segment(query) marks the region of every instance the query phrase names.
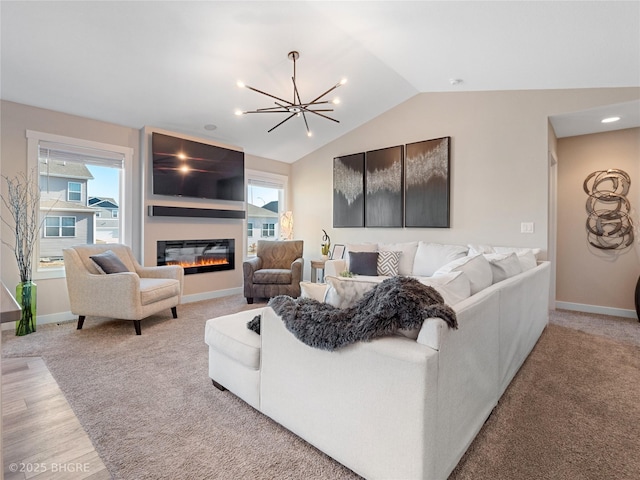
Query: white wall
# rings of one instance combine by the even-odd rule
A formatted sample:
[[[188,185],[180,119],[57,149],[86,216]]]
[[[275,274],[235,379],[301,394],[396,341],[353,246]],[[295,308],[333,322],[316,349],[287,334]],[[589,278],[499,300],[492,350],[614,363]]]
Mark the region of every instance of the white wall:
[[[635,288],[640,272],[640,238],[638,210],[640,203],[640,127],[603,133],[563,138],[558,140],[558,252],[557,275],[557,300],[562,308],[598,311],[593,306],[606,306],[617,311],[617,315],[635,316]],[[587,218],[586,202],[588,197],[583,188],[583,183],[589,174],[597,170],[620,169],[630,175],[631,183],[627,197],[632,206],[631,217],[636,226],[635,241],[629,248],[610,250],[597,249],[589,244],[585,226]],[[601,203],[598,208],[605,207]]]
[[[460,244],[477,243],[541,248],[548,253],[549,116],[632,100],[640,97],[640,89],[633,88],[601,89],[443,93],[424,93],[416,96],[293,164],[292,177],[295,223],[295,237],[305,239],[306,276],[310,271],[308,260],[320,257],[321,229],[326,229],[333,243],[424,239],[429,241]],[[451,136],[451,228],[442,229],[420,228],[332,228],[332,167],[333,157],[445,136]],[[532,234],[520,234],[520,222],[534,222],[536,231]]]

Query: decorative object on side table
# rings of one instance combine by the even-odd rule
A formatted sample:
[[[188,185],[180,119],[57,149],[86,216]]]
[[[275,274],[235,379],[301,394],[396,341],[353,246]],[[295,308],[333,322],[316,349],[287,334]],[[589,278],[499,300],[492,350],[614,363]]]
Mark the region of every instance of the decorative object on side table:
[[[2,216],[2,222],[9,226],[14,232],[14,243],[12,244],[3,240],[2,242],[11,248],[14,252],[18,267],[21,282],[16,286],[16,300],[21,307],[21,317],[16,323],[16,335],[20,336],[36,332],[36,320],[37,286],[32,280],[32,260],[38,236],[42,223],[39,218],[40,200],[40,193],[37,178],[37,173],[35,169],[31,172],[20,174],[12,179],[4,176],[7,186],[7,196],[2,195],[2,202],[9,211],[13,221],[13,225]]]
[[[329,254],[331,245],[330,238],[325,230],[323,228],[323,234],[321,247],[321,251],[323,259],[323,260],[327,260],[329,258]]]

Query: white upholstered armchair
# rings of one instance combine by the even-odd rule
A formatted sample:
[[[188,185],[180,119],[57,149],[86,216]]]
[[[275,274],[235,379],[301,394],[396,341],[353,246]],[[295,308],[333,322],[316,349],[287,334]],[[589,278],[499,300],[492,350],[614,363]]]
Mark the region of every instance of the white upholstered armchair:
[[[142,267],[136,260],[129,246],[118,244],[93,244],[89,245],[77,245],[63,250],[68,291],[72,313],[79,316],[77,328],[81,330],[86,316],[94,316],[107,317],[133,321],[137,336],[141,334],[140,320],[165,309],[171,309],[173,318],[177,318],[177,306],[180,302],[182,293],[184,270],[179,266]]]

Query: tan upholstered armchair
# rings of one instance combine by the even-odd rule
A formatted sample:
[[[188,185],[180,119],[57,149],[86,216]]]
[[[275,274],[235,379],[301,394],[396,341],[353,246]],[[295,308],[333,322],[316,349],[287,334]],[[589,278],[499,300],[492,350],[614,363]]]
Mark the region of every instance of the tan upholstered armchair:
[[[302,279],[304,262],[302,257],[303,253],[303,240],[272,241],[258,240],[256,256],[243,263],[244,285],[244,295],[250,305],[254,298],[269,298],[279,295],[289,295],[297,298],[300,294],[300,283]]]
[[[183,286],[184,269],[179,266],[142,267],[136,260],[129,246],[117,244],[96,244],[94,245],[77,245],[63,250],[66,279],[72,314],[79,315],[77,328],[81,330],[86,316],[99,316],[133,321],[137,336],[141,334],[140,320],[165,309],[171,309],[173,318],[177,318],[176,306],[180,303]]]

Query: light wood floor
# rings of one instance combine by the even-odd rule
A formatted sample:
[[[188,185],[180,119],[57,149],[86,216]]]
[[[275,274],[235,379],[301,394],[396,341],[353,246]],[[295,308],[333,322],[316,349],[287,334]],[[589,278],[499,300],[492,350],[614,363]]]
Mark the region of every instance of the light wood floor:
[[[35,479],[94,480],[111,479],[110,475],[41,357],[27,357],[25,358],[2,358],[2,440],[4,469],[4,479]]]

